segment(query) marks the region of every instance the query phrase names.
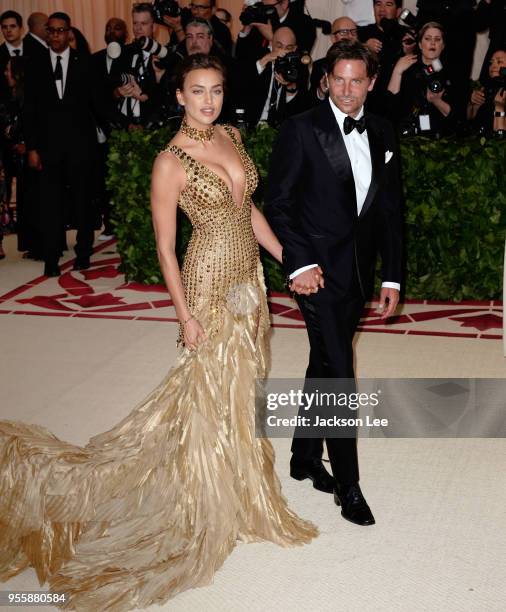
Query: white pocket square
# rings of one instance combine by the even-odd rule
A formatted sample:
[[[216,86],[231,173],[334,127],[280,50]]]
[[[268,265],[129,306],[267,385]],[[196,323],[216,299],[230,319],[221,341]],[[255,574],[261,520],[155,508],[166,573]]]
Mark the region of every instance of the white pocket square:
[[[389,162],[393,155],[393,152],[389,151],[386,151],[385,154],[385,164],[387,164]]]

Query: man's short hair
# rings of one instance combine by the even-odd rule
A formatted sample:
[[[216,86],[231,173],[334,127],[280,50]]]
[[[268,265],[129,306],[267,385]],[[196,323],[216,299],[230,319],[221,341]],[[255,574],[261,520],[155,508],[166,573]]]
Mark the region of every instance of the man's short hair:
[[[378,56],[365,45],[358,41],[345,39],[337,42],[332,45],[327,53],[326,57],[325,66],[328,75],[332,72],[336,63],[342,60],[360,60],[364,62],[366,66],[367,75],[370,79],[377,74],[379,66]]]
[[[397,8],[401,8],[403,0],[395,0],[395,5],[396,3]],[[373,5],[375,5],[378,0],[373,0]]]
[[[21,15],[15,11],[11,10],[7,10],[0,15],[0,25],[4,20],[9,19],[14,19],[19,27],[22,28],[23,26],[23,20]]]
[[[63,12],[54,12],[49,16],[48,21],[52,19],[56,19],[61,20],[65,22],[67,28],[71,28],[71,20],[69,15]]]
[[[152,19],[154,20],[153,4],[146,2],[140,2],[135,4],[132,7],[132,15],[140,13],[147,12],[151,15]]]
[[[214,35],[213,27],[212,26],[208,20],[198,17],[194,18],[193,18],[186,24],[185,29],[185,33],[189,26],[198,27],[203,27],[207,30],[209,35],[212,36]]]

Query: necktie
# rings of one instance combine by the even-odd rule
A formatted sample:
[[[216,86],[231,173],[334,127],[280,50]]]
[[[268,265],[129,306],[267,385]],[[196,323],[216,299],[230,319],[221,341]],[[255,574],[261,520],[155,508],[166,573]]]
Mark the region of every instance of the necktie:
[[[14,50],[13,51],[14,56],[19,57],[21,53],[22,52],[18,49]]]
[[[62,58],[59,54],[56,59],[57,59],[57,63],[54,71],[54,75],[55,81],[61,81],[63,84],[63,73],[61,61],[62,61]]]
[[[364,132],[366,128],[365,119],[364,115],[358,120],[356,120],[352,117],[346,115],[344,122],[344,132],[347,136],[355,127],[360,134]]]

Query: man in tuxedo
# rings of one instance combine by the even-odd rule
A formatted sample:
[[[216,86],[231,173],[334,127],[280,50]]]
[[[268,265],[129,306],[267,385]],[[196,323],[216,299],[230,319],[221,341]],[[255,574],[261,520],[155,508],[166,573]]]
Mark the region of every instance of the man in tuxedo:
[[[274,33],[273,38],[263,57],[256,61],[245,62],[240,74],[242,103],[246,112],[246,119],[249,125],[255,126],[260,122],[266,122],[275,128],[286,118],[309,109],[308,90],[308,71],[307,66],[301,64],[296,82],[289,82],[276,69],[276,61],[290,53],[297,51],[297,42],[293,31],[286,27],[280,27]]]
[[[11,57],[23,56],[23,40],[22,36],[23,28],[23,21],[20,14],[12,10],[8,10],[0,15],[0,26],[5,42],[0,45],[0,98],[5,99],[8,94],[7,80],[4,74],[8,63]]]
[[[155,56],[140,48],[138,42],[143,37],[153,39],[155,22],[152,5],[147,2],[134,4],[132,11],[132,19],[134,42],[125,47],[118,64],[120,73],[132,75],[129,83],[116,87],[114,94],[119,101],[119,107],[122,113],[127,117],[129,124],[147,126],[157,115],[161,105],[162,90],[160,84],[166,70],[157,66]]]
[[[316,39],[316,28],[311,18],[303,13],[299,6],[291,6],[290,0],[262,0],[263,5],[275,7],[276,13],[276,19],[270,20],[266,23],[253,23],[243,27],[239,33],[236,46],[236,57],[240,60],[258,60],[264,55],[265,49],[272,40],[275,30],[282,26],[290,28],[294,33],[300,50],[305,52],[310,53]]]
[[[48,22],[48,41],[50,49],[47,55],[29,63],[26,75],[24,117],[25,142],[28,153],[28,166],[40,171],[40,224],[43,242],[44,272],[47,276],[56,276],[60,274],[58,263],[61,252],[61,239],[65,217],[64,211],[68,190],[77,232],[75,271],[89,268],[94,236],[90,188],[92,176],[92,161],[96,140],[96,126],[93,114],[95,90],[93,86],[89,61],[85,56],[79,55],[69,47],[70,18],[64,13],[57,12],[50,16]]]
[[[383,281],[379,307],[383,319],[392,315],[398,302],[401,272],[401,238],[400,189],[398,174],[399,155],[392,126],[385,120],[363,110],[368,92],[373,88],[378,66],[376,56],[364,45],[355,41],[340,41],[327,56],[329,99],[305,113],[287,120],[282,127],[272,154],[265,213],[283,248],[283,264],[305,321],[310,343],[310,357],[305,379],[354,379],[352,340],[364,306],[373,286],[376,249],[381,252]],[[335,503],[341,505],[343,517],[359,525],[370,525],[376,522],[360,488],[356,437],[325,438],[333,475],[333,479],[322,465],[323,440],[319,438],[301,438],[296,434],[292,443],[291,476],[298,480],[310,478],[317,489],[334,494]]]
[[[48,51],[47,38],[47,27],[48,17],[45,13],[39,12],[33,12],[28,18],[27,23],[29,31],[24,38],[23,41],[24,54],[29,58],[35,58],[47,55]]]

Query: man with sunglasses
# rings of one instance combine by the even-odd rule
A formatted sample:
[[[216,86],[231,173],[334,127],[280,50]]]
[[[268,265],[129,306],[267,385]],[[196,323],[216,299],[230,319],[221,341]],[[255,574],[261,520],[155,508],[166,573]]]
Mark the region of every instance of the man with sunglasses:
[[[44,57],[32,59],[27,66],[25,86],[25,99],[23,119],[29,167],[40,174],[40,224],[44,262],[44,275],[49,276],[60,276],[58,261],[60,257],[66,219],[71,215],[77,231],[75,271],[89,268],[94,238],[94,217],[90,189],[92,182],[92,166],[96,143],[96,127],[94,112],[99,110],[100,104],[97,89],[94,85],[89,60],[86,56],[78,54],[69,47],[70,18],[66,13],[56,12],[49,17],[47,30],[48,34],[49,53]],[[70,204],[72,215],[64,213]]]

